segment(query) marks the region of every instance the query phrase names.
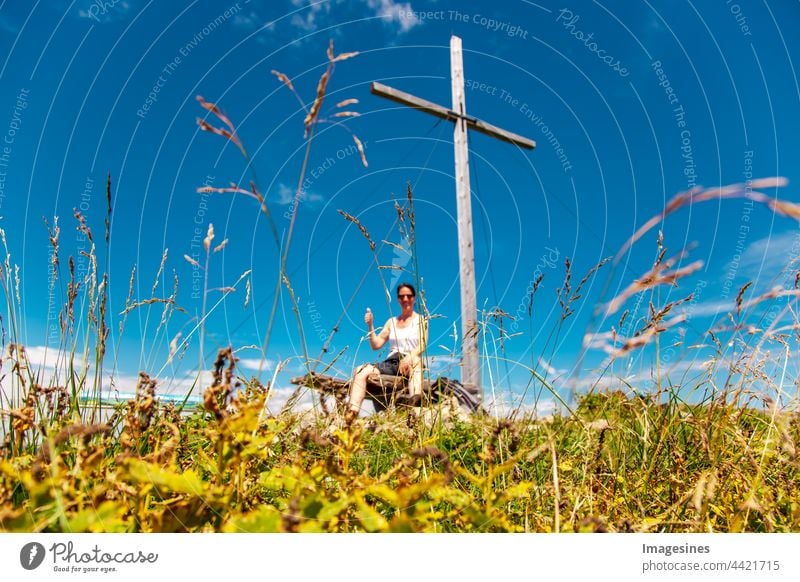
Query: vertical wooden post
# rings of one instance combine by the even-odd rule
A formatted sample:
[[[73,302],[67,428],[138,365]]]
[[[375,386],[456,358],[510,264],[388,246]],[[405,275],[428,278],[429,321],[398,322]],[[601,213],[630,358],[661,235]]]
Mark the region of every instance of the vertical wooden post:
[[[455,121],[454,139],[455,159],[455,173],[457,204],[457,219],[459,247],[462,331],[462,382],[467,388],[475,391],[482,395],[479,366],[476,292],[470,182],[468,160],[467,120],[462,117]],[[450,44],[451,58],[452,110],[462,116],[466,116],[462,47],[461,38],[452,35]]]
[[[453,122],[455,126],[454,137],[458,233],[459,245],[462,334],[462,366],[461,381],[474,394],[479,394],[482,400],[483,394],[481,386],[478,347],[477,310],[469,169],[468,164],[468,128],[523,148],[532,149],[537,145],[534,141],[490,124],[482,120],[466,115],[464,75],[461,38],[452,35],[450,44],[451,52],[451,70],[452,110],[377,82],[371,84],[371,93]]]

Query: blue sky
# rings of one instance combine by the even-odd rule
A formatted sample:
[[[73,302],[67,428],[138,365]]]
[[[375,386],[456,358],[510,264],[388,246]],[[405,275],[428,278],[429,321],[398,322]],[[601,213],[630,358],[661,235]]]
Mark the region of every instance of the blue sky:
[[[62,268],[71,253],[84,273],[87,240],[74,228],[73,208],[81,208],[98,242],[103,241],[106,173],[114,179],[110,253],[110,346],[118,358],[119,385],[127,386],[140,368],[159,375],[165,390],[180,392],[199,364],[200,274],[183,256],[196,256],[210,223],[226,247],[211,257],[208,288],[238,285],[235,293],[208,292],[205,349],[207,367],[220,345],[241,348],[242,374],[254,373],[266,333],[280,257],[270,228],[254,199],[232,194],[198,195],[199,186],[224,187],[256,180],[284,241],[305,151],[302,107],[271,71],[286,73],[307,105],[313,100],[330,39],[338,52],[360,51],[357,57],[337,64],[322,113],[348,98],[360,100],[350,108],[360,113],[317,128],[287,263],[310,356],[318,357],[324,340],[343,314],[331,351],[346,350],[335,369],[346,376],[355,362],[376,359],[363,342],[363,310],[369,305],[381,321],[390,313],[383,287],[402,278],[420,281],[431,314],[431,369],[458,378],[458,349],[452,333],[460,324],[451,124],[369,94],[369,83],[376,80],[443,105],[450,105],[449,40],[454,33],[463,39],[468,114],[538,141],[532,153],[474,132],[469,136],[479,308],[523,316],[500,349],[494,324],[486,328],[483,379],[499,401],[530,396],[527,367],[534,364],[561,383],[572,374],[582,386],[593,381],[608,354],[595,348],[579,359],[584,334],[637,330],[651,298],[658,306],[696,292],[684,322],[662,334],[663,350],[681,340],[668,357],[683,372],[707,356],[689,348],[731,305],[739,288],[752,279],[746,298],[756,297],[777,284],[792,286],[793,274],[781,273],[800,235],[795,221],[737,199],[682,208],[637,243],[612,270],[610,263],[586,285],[572,315],[557,332],[560,308],[556,293],[564,278],[564,259],[571,260],[573,288],[593,264],[616,253],[641,224],[660,212],[672,195],[695,185],[716,186],[769,175],[789,178],[779,196],[797,202],[800,86],[795,66],[800,47],[789,25],[800,15],[797,2],[500,2],[393,1],[169,2],[161,0],[0,2],[0,150],[0,212],[13,264],[20,266],[24,318],[19,337],[43,363],[48,337],[48,238],[42,217],[60,217]],[[702,268],[675,287],[628,301],[628,324],[591,315],[651,267],[659,227],[670,255],[691,249],[678,266],[701,260]],[[288,360],[278,384],[301,372],[303,350],[288,292],[283,288],[269,348],[267,378],[277,362]],[[118,333],[132,266],[136,265],[134,300],[149,299],[165,248],[169,252],[154,296],[169,297],[174,269],[179,279],[178,312],[160,329],[161,306],[134,310]],[[200,94],[228,114],[253,161],[250,168],[226,139],[199,130],[195,120],[207,115],[194,98]],[[393,203],[404,203],[407,182],[415,192],[417,260],[405,253]],[[646,380],[653,362],[652,348],[615,363],[614,373]],[[336,211],[357,216],[376,242],[379,271],[364,236]],[[178,335],[187,350],[166,366],[170,342]],[[541,273],[531,321],[527,315],[528,288]],[[351,134],[363,141],[368,167],[363,166]]]

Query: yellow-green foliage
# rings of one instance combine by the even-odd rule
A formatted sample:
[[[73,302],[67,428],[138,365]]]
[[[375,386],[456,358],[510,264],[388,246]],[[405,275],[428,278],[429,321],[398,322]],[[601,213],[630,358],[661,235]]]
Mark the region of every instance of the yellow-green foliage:
[[[760,411],[711,403],[700,406],[647,401],[614,393],[583,398],[574,417],[543,420],[499,421],[483,417],[428,426],[406,413],[390,413],[340,429],[321,416],[312,424],[298,414],[264,417],[265,390],[253,385],[226,407],[180,415],[172,408],[149,407],[147,390],[103,424],[70,424],[67,417],[44,428],[46,438],[35,441],[33,433],[17,436],[30,444],[19,451],[6,445],[0,464],[0,529],[5,531],[116,532],[213,531],[240,532],[687,531],[800,531],[800,468],[796,454],[800,422],[797,414],[771,417]]]

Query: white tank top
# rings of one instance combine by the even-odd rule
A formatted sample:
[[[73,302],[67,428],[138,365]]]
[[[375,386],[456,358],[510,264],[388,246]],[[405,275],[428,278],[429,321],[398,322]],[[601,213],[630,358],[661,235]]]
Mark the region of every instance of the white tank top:
[[[397,318],[393,317],[391,321],[389,333],[390,354],[397,353],[407,354],[420,346],[420,325],[419,314],[414,313],[408,326],[404,328],[400,328],[396,326]]]

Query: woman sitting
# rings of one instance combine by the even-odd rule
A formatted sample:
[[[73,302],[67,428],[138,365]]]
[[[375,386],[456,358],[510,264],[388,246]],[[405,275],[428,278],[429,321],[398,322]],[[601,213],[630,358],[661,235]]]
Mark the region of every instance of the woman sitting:
[[[423,365],[421,356],[426,348],[427,334],[427,320],[414,311],[416,291],[410,283],[401,283],[397,289],[397,296],[401,309],[401,315],[388,319],[378,334],[375,333],[373,315],[368,307],[363,318],[368,327],[368,339],[372,349],[377,350],[383,347],[388,340],[390,347],[390,353],[387,359],[382,362],[362,365],[355,372],[351,383],[347,416],[351,420],[358,415],[366,393],[367,377],[374,374],[401,375],[409,378],[409,392],[411,397],[422,394],[422,377]]]

